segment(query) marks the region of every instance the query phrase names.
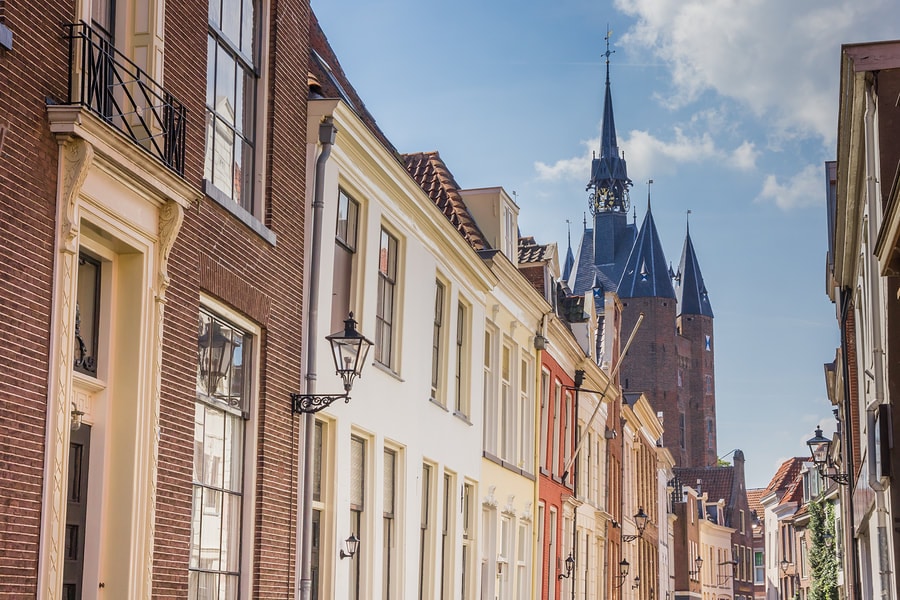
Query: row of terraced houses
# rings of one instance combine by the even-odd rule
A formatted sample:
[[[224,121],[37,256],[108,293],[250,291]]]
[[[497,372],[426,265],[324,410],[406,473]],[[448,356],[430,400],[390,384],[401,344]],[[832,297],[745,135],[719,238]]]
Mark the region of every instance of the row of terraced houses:
[[[754,595],[752,519],[744,485],[742,452],[735,452],[733,466],[717,466],[713,314],[689,232],[677,272],[667,267],[649,203],[641,226],[628,222],[630,180],[615,137],[608,56],[602,146],[590,179],[592,220],[575,252],[519,234],[519,206],[502,187],[463,189],[437,152],[399,153],[352,88],[306,0],[252,1],[61,0],[0,2],[0,265],[2,322],[0,413],[0,596],[12,598],[335,598],[745,600]],[[324,332],[341,332],[349,316],[375,345],[349,395],[310,417],[294,412],[291,394],[341,392]]]

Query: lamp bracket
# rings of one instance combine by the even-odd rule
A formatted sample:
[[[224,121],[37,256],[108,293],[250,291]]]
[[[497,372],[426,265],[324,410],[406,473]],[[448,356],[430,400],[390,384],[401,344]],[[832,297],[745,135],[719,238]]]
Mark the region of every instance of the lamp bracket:
[[[292,414],[316,413],[326,408],[336,401],[342,399],[346,402],[349,402],[350,398],[348,393],[340,394],[302,394],[292,393],[291,398]]]
[[[629,543],[636,540],[642,537],[641,535],[623,535],[622,537],[622,541],[626,543]]]

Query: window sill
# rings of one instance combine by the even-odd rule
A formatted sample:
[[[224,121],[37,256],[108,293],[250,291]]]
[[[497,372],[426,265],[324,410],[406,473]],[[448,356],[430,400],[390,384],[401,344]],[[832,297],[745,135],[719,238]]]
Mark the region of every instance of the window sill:
[[[400,375],[400,374],[389,367],[379,362],[375,361],[372,364],[372,366],[401,382],[405,381]]]
[[[483,451],[483,457],[488,460],[506,469],[533,481],[537,480],[534,475],[498,457],[487,451]]]
[[[449,412],[448,408],[442,403],[438,400],[432,397],[429,397],[429,402],[435,406],[441,409],[445,412]]]
[[[455,417],[462,421],[466,424],[470,426],[473,426],[473,424],[469,419],[467,415],[458,411],[454,410],[452,413],[454,417]]]
[[[203,184],[204,193],[209,198],[225,209],[245,225],[271,245],[276,247],[277,235],[248,211],[226,195],[208,180],[204,179]]]

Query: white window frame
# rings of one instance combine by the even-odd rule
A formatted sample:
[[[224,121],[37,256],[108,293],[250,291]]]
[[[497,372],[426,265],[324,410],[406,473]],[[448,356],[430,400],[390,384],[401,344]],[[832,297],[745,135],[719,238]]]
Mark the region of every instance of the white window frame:
[[[390,370],[399,373],[399,358],[398,354],[400,331],[400,319],[401,281],[402,265],[401,261],[402,251],[402,243],[400,237],[391,229],[382,224],[379,235],[378,270],[378,286],[376,298],[376,320],[375,361]],[[390,314],[381,314],[382,303],[381,298],[386,291],[382,286],[390,286],[390,293],[391,299]],[[393,273],[391,273],[391,240],[396,254],[393,258]],[[385,270],[382,269],[381,256],[383,252],[387,254]],[[388,245],[386,251],[383,245],[386,241]]]
[[[240,596],[249,598],[253,587],[253,574],[252,561],[255,536],[254,518],[256,494],[252,492],[256,489],[256,460],[258,440],[256,433],[259,402],[259,383],[261,359],[261,328],[252,321],[205,294],[201,294],[200,309],[212,313],[241,330],[254,341],[249,358],[252,372],[251,377],[247,380],[250,387],[247,400],[248,409],[244,419],[243,462],[243,476],[242,493],[239,592]]]

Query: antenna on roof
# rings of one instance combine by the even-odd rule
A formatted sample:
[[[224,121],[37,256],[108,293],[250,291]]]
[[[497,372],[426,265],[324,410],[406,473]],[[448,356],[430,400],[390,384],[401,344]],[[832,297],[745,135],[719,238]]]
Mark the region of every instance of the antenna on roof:
[[[568,244],[570,248],[571,246],[571,234],[570,223],[571,223],[569,219],[566,219],[565,221],[567,225],[567,230]]]
[[[689,218],[692,212],[689,208],[686,212],[686,227],[688,234],[689,232]]]
[[[651,187],[654,182],[652,178],[647,181],[648,187],[648,199],[647,197],[648,203],[648,213],[650,210],[651,188]]]
[[[586,231],[587,228],[587,224],[586,213],[587,212],[583,213],[583,226]]]

